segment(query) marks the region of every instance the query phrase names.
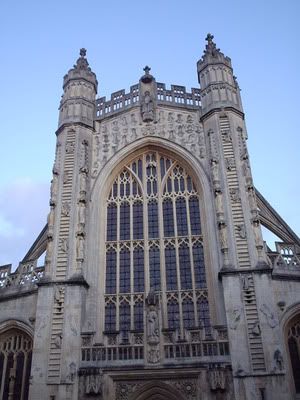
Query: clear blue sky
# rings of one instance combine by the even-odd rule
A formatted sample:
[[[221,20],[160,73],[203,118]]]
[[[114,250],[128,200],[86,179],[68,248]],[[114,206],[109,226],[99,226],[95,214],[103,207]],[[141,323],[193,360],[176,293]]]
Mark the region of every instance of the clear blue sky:
[[[0,67],[1,85],[0,108],[1,112],[0,239],[0,264],[13,262],[14,266],[24,255],[45,223],[48,210],[49,185],[54,154],[59,101],[62,93],[62,78],[77,59],[79,48],[86,47],[89,62],[99,81],[99,95],[110,96],[111,92],[124,88],[128,90],[131,85],[137,83],[145,63],[152,67],[151,72],[159,82],[197,87],[196,61],[201,57],[205,44],[204,38],[208,32],[213,33],[218,47],[231,58],[241,88],[249,138],[248,143],[254,179],[256,186],[296,233],[300,234],[299,189],[299,152],[300,148],[299,107],[298,97],[300,92],[299,67],[300,57],[299,30],[300,1],[296,0],[282,1],[273,0],[227,1],[180,0],[126,1],[68,1],[13,1],[3,0],[0,5],[1,24],[0,33],[2,60]]]

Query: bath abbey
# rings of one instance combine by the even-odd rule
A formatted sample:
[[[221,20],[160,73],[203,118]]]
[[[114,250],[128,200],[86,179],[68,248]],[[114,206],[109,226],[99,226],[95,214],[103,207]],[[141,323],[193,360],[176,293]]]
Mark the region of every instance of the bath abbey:
[[[86,50],[82,48],[76,63],[63,78],[63,94],[59,108],[59,118],[47,223],[14,272],[10,264],[0,266],[0,399],[5,400],[242,400],[285,400],[300,399],[300,239],[254,186],[247,146],[247,133],[239,86],[230,59],[217,48],[212,35],[208,33],[204,52],[195,67],[200,87],[187,90],[184,86],[173,85],[169,88],[157,81],[149,66],[137,72],[137,79],[128,92],[120,89],[108,98],[97,96],[97,79],[86,58]],[[263,241],[262,225],[278,237],[273,250]],[[44,265],[36,263],[45,252]]]

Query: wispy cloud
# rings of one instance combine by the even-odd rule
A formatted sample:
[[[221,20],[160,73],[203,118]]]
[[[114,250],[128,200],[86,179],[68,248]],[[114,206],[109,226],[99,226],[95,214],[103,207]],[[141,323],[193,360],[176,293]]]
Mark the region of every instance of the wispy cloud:
[[[48,204],[49,196],[49,183],[44,183],[36,182],[29,178],[22,178],[13,182],[9,185],[4,186],[0,188],[0,265],[11,263],[16,267],[28,250],[45,224],[47,215],[49,208]]]

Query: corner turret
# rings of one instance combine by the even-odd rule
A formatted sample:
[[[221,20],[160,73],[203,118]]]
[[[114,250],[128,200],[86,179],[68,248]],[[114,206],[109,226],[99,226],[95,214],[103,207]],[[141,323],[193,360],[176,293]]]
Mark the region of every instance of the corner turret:
[[[80,56],[72,69],[71,68],[64,77],[63,87],[64,93],[59,108],[60,112],[59,117],[59,128],[66,124],[75,123],[82,123],[90,127],[93,127],[95,99],[98,84],[96,76],[92,71],[86,58],[86,49],[82,48],[80,51]]]
[[[204,114],[214,109],[228,107],[233,107],[239,111],[243,112],[240,94],[240,90],[233,72],[230,58],[224,55],[216,46],[213,40],[214,36],[209,33],[206,38],[207,43],[202,58],[197,63],[198,80],[201,87],[201,101],[203,112]]]

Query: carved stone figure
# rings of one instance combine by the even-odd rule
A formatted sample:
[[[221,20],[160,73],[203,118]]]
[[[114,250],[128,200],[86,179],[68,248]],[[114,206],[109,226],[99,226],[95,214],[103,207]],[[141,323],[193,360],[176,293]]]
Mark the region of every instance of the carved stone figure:
[[[142,120],[145,122],[149,122],[154,120],[154,105],[149,91],[146,91],[141,105],[141,110]]]
[[[70,213],[70,207],[71,209],[69,202],[63,202],[62,205],[61,214],[66,217],[68,217]]]
[[[51,182],[50,191],[50,206],[55,206],[57,201],[58,185],[58,179],[56,174],[54,174]]]
[[[260,221],[256,218],[255,217],[252,221],[254,237],[255,242],[256,246],[262,246],[262,240],[260,226]]]
[[[84,202],[86,201],[87,180],[87,173],[86,169],[82,168],[80,169],[79,180],[79,201]]]
[[[53,238],[54,220],[54,208],[52,205],[50,208],[50,211],[47,218],[48,230],[47,234],[48,238]]]
[[[70,382],[74,382],[76,375],[77,370],[76,365],[74,362],[71,362],[69,365],[69,372],[67,376],[67,381]]]
[[[84,236],[80,234],[81,235],[77,235],[76,248],[76,259],[79,261],[83,261],[84,259]]]
[[[249,275],[242,275],[241,279],[242,283],[243,290],[249,290],[250,284],[250,280],[248,276]]]
[[[62,336],[62,334],[61,333],[57,334],[54,338],[53,343],[56,348],[59,349],[61,348]]]
[[[257,212],[257,204],[256,199],[255,190],[253,186],[249,186],[248,189],[248,196],[250,208],[252,212]]]
[[[224,214],[223,206],[222,191],[220,189],[216,189],[215,192],[215,202],[216,206],[217,216],[220,216]]]
[[[230,171],[234,168],[235,165],[234,158],[230,157],[229,158],[225,158],[226,166],[227,170]]]
[[[253,325],[252,330],[251,328],[251,333],[255,336],[260,336],[261,332],[259,321],[256,321]]]
[[[226,224],[224,222],[220,222],[219,225],[219,233],[220,243],[221,249],[227,249],[228,247],[227,233]]]
[[[275,316],[274,314],[266,304],[262,304],[261,308],[260,306],[260,311],[264,314],[268,324],[271,328],[273,328],[278,325],[278,321]]]
[[[85,205],[83,203],[79,202],[78,207],[78,233],[84,233],[85,223]]]
[[[75,143],[73,142],[67,142],[66,147],[66,153],[70,154],[74,153],[75,147]]]
[[[53,251],[53,239],[52,237],[48,237],[47,244],[47,249],[45,259],[45,264],[49,264],[51,261],[51,259]]]
[[[237,188],[231,188],[230,191],[230,197],[232,201],[232,202],[237,203],[235,202],[240,202],[240,200],[239,189]]]
[[[65,253],[69,252],[68,251],[68,240],[65,238],[60,238],[59,243],[60,250]]]
[[[214,184],[215,184],[220,182],[219,172],[219,168],[218,161],[212,158],[211,163],[212,179]]]
[[[147,339],[148,343],[158,343],[159,341],[159,332],[158,315],[155,306],[151,305],[147,313]]]
[[[278,348],[274,353],[274,358],[276,369],[279,369],[277,370],[281,371],[285,368],[284,367],[283,357],[281,352]]]
[[[238,234],[241,239],[245,239],[246,237],[246,228],[244,224],[240,224],[236,226]]]
[[[229,315],[230,315],[229,328],[233,330],[236,330],[237,327],[241,318],[241,309],[237,308],[231,311]]]

